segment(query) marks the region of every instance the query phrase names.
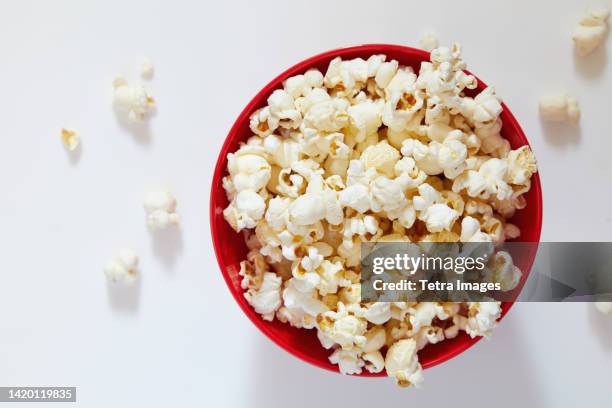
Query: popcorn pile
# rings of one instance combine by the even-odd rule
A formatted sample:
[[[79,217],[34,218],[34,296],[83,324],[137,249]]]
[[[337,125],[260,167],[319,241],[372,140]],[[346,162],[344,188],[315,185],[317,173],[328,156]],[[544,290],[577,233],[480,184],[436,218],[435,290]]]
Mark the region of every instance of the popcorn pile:
[[[520,236],[519,228],[505,221],[526,204],[523,194],[530,189],[530,177],[537,171],[535,158],[527,145],[514,151],[500,133],[502,102],[491,87],[470,98],[464,92],[477,88],[476,78],[465,73],[460,46],[434,48],[430,62],[422,62],[419,73],[381,55],[344,61],[339,58],[332,60],[325,75],[314,69],[290,78],[268,98],[268,105],[252,114],[250,125],[254,135],[235,152],[228,155],[228,175],[222,182],[230,202],[223,216],[236,231],[243,231],[250,251],[240,269],[246,299],[265,320],[277,319],[298,328],[315,329],[323,347],[331,350],[330,360],[345,374],[388,372],[402,386],[419,386],[422,382],[422,370],[416,353],[425,346],[456,337],[461,329],[473,337],[489,335],[501,313],[499,302],[441,303],[360,303],[360,243],[366,241],[444,242],[489,242],[495,244]],[[506,287],[516,286],[518,271],[507,254],[498,253],[489,264],[494,277]]]

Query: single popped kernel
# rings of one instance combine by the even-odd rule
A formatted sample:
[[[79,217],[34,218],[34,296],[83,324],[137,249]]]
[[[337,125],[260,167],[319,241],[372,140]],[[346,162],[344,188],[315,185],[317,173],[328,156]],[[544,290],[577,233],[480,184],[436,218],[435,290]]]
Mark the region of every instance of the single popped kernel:
[[[152,230],[165,229],[173,225],[178,225],[180,221],[180,218],[176,212],[176,200],[172,194],[166,191],[154,191],[146,194],[144,201],[144,206],[147,217],[147,225]]]
[[[61,130],[61,136],[64,147],[69,151],[72,151],[76,150],[80,143],[80,138],[78,133],[75,130],[63,128]]]
[[[552,122],[565,122],[573,124],[578,124],[581,114],[579,105],[576,99],[565,94],[547,96],[540,98],[539,107],[540,115],[544,120]]]
[[[129,85],[128,83],[123,77],[119,76],[113,81],[114,93],[113,99],[114,104],[118,111],[126,115],[129,121],[139,123],[143,122],[149,110],[155,105],[155,101],[152,96],[151,97],[143,86],[135,85]]]
[[[140,66],[140,76],[144,79],[151,80],[154,74],[154,66],[152,61],[148,58],[144,58]]]
[[[608,33],[608,21],[610,13],[608,9],[595,9],[588,11],[587,15],[583,17],[575,28],[572,36],[578,55],[582,56],[586,56],[592,53],[604,43]]]
[[[129,249],[122,249],[116,253],[116,255],[110,260],[109,260],[104,268],[104,273],[109,281],[115,283],[131,284],[136,280],[138,273],[138,265],[139,259],[133,251]]]

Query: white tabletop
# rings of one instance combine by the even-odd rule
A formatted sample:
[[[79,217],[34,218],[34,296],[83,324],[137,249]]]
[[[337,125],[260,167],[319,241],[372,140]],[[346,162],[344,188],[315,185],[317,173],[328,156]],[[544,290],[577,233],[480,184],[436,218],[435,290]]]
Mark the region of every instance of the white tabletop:
[[[486,82],[495,85],[522,125],[538,157],[544,193],[545,215],[543,241],[612,240],[612,191],[609,180],[612,173],[612,117],[609,104],[612,91],[612,76],[604,49],[584,61],[574,58],[570,35],[586,4],[581,0],[375,2],[351,1],[266,2],[112,1],[5,2],[0,13],[0,115],[2,119],[0,155],[0,254],[0,386],[78,386],[78,407],[135,406],[251,406],[272,407],[353,406],[464,405],[479,406],[609,407],[612,364],[612,319],[598,314],[587,304],[517,304],[492,337],[449,362],[426,371],[426,384],[421,391],[397,389],[391,380],[342,377],[308,365],[285,353],[257,331],[236,305],[225,286],[211,248],[208,215],[209,188],[216,155],[237,114],[263,85],[293,63],[327,49],[365,43],[417,44],[420,32],[432,28],[444,42],[461,41],[470,68]],[[159,110],[146,126],[136,131],[120,126],[111,108],[112,78],[119,72],[134,80],[142,56],[153,59],[156,71],[150,86]],[[177,194],[183,229],[152,237],[145,227],[142,199],[146,190],[159,185]],[[133,247],[141,257],[142,281],[134,293],[109,293],[101,268],[109,256],[121,246]],[[537,100],[543,93],[567,91],[580,99],[583,113],[581,127],[544,127],[537,116]],[[82,135],[82,153],[75,158],[66,154],[59,139],[60,127],[74,127]]]

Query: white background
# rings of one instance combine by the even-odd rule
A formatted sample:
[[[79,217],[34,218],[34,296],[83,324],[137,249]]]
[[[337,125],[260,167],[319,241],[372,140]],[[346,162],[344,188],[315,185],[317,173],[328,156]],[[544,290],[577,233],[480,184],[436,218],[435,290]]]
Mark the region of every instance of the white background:
[[[585,60],[574,58],[570,35],[587,2],[563,0],[489,1],[257,1],[182,2],[178,1],[2,1],[0,15],[0,189],[0,385],[78,386],[79,407],[140,406],[333,406],[457,406],[609,407],[612,369],[612,319],[598,314],[587,304],[517,304],[488,342],[484,341],[451,361],[427,371],[423,390],[397,389],[391,380],[342,377],[302,363],[267,340],[243,315],[226,288],[213,255],[208,220],[209,191],[216,154],[236,116],[255,93],[282,70],[311,55],[336,47],[378,42],[417,45],[420,32],[433,28],[444,42],[461,41],[471,70],[498,89],[521,123],[539,159],[544,193],[544,241],[612,240],[612,159],[611,70],[607,60],[612,43]],[[119,72],[136,81],[138,64],[144,55],[155,61],[156,73],[150,87],[159,104],[157,114],[142,128],[122,127],[111,110],[112,78]],[[183,228],[153,237],[145,228],[141,199],[148,187],[165,186],[177,195]],[[110,293],[101,269],[117,247],[133,247],[141,257],[142,282],[133,293]],[[580,128],[542,126],[537,115],[537,99],[541,94],[566,90],[580,99],[584,116]],[[74,157],[64,151],[58,134],[61,127],[75,127],[82,136],[82,150]]]

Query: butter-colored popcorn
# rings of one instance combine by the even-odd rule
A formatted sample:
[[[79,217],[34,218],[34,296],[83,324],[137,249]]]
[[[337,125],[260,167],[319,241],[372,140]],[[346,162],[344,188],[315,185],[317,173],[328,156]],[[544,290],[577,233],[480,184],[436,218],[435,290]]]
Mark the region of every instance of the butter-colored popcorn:
[[[540,115],[544,120],[552,122],[567,122],[573,124],[578,124],[581,114],[579,105],[577,99],[571,97],[566,94],[560,94],[556,95],[553,95],[542,97],[539,103],[539,109]]]
[[[375,145],[369,147],[365,149],[361,156],[361,160],[364,164],[365,169],[374,168],[379,173],[389,177],[393,177],[395,172],[395,166],[401,157],[399,151],[387,143],[385,140]]]
[[[371,352],[364,353],[361,357],[365,363],[365,369],[371,373],[379,373],[383,371],[385,367],[384,361],[384,357],[380,351],[375,351]]]
[[[138,274],[138,265],[139,259],[133,251],[129,249],[121,249],[116,253],[112,259],[108,261],[104,268],[104,272],[107,278],[110,282],[117,283],[117,282],[129,285],[133,283],[136,279]]]
[[[397,384],[403,387],[410,387],[408,386],[420,387],[423,381],[422,368],[418,361],[416,343],[414,339],[402,339],[395,343],[388,349],[385,360],[385,367],[388,375],[395,377]]]
[[[601,302],[595,302],[595,306],[598,311],[605,314],[612,315],[612,302],[603,302],[599,301]]]
[[[147,193],[144,200],[144,208],[147,215],[147,225],[151,230],[164,229],[170,226],[179,224],[180,218],[176,212],[177,201],[172,194],[166,191],[152,191]]]
[[[121,112],[127,115],[128,119],[133,122],[143,122],[149,110],[155,105],[155,101],[149,94],[143,86],[131,85],[122,77],[118,75],[113,82],[114,91],[113,98],[115,107]]]
[[[583,56],[587,56],[593,52],[604,42],[608,32],[608,20],[610,13],[608,9],[594,9],[589,11],[587,15],[583,17],[575,28],[572,36],[578,55]]]
[[[61,128],[61,136],[62,142],[64,146],[68,151],[72,151],[76,150],[80,143],[80,139],[79,135],[75,130],[71,129]]]

